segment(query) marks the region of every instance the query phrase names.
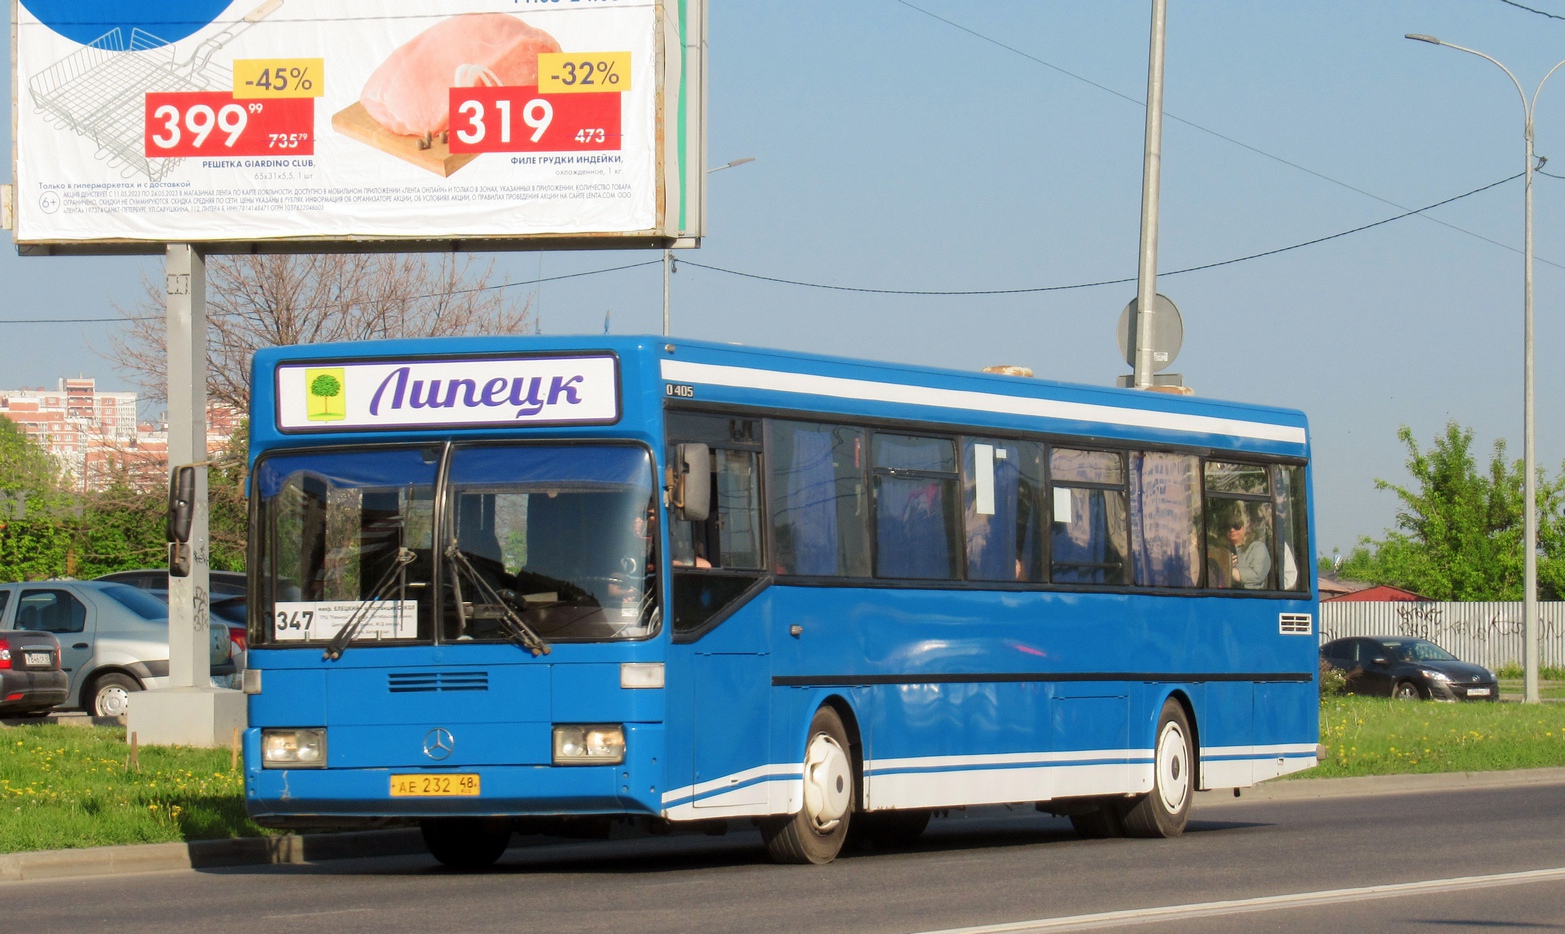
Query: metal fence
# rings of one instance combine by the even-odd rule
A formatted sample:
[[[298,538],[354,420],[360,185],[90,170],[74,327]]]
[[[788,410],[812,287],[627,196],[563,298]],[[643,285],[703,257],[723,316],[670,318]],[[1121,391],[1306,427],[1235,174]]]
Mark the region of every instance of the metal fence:
[[[1346,636],[1411,636],[1433,641],[1462,659],[1494,668],[1522,662],[1523,640],[1523,602],[1328,602],[1320,605],[1320,635],[1322,643]],[[1565,602],[1544,602],[1539,604],[1539,665],[1565,667]]]

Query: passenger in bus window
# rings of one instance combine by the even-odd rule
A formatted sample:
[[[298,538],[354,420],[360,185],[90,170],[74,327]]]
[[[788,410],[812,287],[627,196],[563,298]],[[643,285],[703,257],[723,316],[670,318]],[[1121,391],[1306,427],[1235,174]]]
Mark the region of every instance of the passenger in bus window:
[[[1251,535],[1252,528],[1242,506],[1236,508],[1227,532],[1231,551],[1230,579],[1227,585],[1249,589],[1262,589],[1268,585],[1272,562],[1270,552],[1266,545],[1264,529],[1259,530],[1260,534]]]

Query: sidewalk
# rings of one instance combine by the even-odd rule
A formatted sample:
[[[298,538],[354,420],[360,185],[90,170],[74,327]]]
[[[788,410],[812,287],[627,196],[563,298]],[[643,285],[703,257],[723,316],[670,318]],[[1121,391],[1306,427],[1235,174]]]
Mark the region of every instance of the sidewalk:
[[[0,883],[195,869],[313,863],[342,859],[416,855],[426,851],[417,829],[387,830],[237,839],[26,852],[0,855]],[[1229,788],[1197,793],[1195,807],[1274,801],[1301,800],[1565,784],[1565,767],[1523,770],[1273,781],[1243,790],[1237,801]],[[552,838],[518,838],[513,846],[544,845],[556,841]]]

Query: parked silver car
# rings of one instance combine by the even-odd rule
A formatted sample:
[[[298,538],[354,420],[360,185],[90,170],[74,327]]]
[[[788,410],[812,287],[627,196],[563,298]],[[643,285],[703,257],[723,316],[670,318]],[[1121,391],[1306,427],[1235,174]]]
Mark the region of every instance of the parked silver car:
[[[120,716],[127,712],[130,693],[169,684],[168,610],[166,604],[148,593],[123,584],[91,581],[42,581],[25,583],[0,584],[0,629],[18,629],[52,633],[60,643],[60,664],[70,681],[63,707],[81,707],[97,716]],[[210,631],[210,658],[213,684],[230,687],[236,673],[236,661],[243,658],[243,630],[214,619]]]

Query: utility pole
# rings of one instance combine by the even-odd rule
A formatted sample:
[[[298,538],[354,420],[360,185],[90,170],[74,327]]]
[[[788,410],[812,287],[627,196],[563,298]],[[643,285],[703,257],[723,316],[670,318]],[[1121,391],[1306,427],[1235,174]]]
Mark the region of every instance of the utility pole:
[[[1135,323],[1136,349],[1133,371],[1134,388],[1147,389],[1152,385],[1154,369],[1152,355],[1153,316],[1155,309],[1160,185],[1162,113],[1165,32],[1166,28],[1166,0],[1153,0],[1148,73],[1140,245],[1138,274],[1137,311]]]

